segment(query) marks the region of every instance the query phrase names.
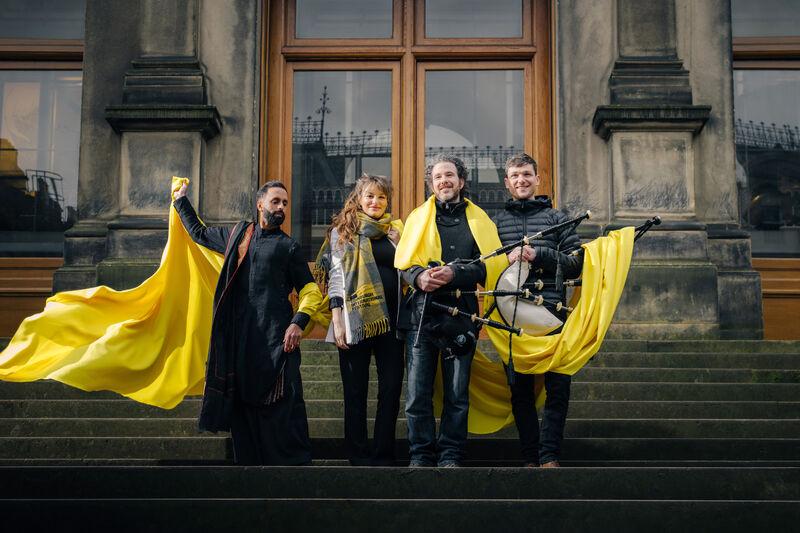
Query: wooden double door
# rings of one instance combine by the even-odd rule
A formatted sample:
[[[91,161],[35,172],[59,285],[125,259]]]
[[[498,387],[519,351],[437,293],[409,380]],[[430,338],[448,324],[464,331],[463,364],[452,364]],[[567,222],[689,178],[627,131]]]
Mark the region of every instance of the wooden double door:
[[[393,184],[392,214],[403,218],[427,196],[423,180],[426,157],[442,151],[460,156],[468,166],[470,198],[491,212],[501,208],[507,197],[503,182],[505,160],[511,154],[524,151],[537,158],[545,194],[552,192],[550,1],[533,0],[465,1],[439,0],[349,0],[333,4],[319,0],[273,0],[265,6],[263,117],[261,155],[261,180],[280,179],[289,186],[291,205],[288,228],[304,247],[307,259],[312,261],[333,215],[342,205],[356,178],[363,172],[390,176]]]

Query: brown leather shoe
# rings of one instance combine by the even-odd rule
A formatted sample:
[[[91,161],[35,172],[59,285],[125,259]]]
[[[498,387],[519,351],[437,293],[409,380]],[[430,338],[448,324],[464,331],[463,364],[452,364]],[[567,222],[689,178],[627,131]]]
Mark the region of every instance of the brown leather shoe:
[[[541,468],[560,468],[560,464],[555,460],[544,463],[544,464],[541,465]]]

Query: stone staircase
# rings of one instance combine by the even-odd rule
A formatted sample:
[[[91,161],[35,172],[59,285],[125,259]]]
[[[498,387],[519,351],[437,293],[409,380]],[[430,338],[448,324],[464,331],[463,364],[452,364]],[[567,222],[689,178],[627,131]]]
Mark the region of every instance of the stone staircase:
[[[593,361],[574,378],[561,470],[522,469],[515,428],[469,439],[467,469],[356,468],[345,465],[341,389],[336,352],[322,342],[303,341],[303,379],[316,466],[299,468],[243,468],[231,466],[231,446],[227,436],[199,435],[195,429],[199,399],[188,399],[170,412],[145,406],[106,392],[86,393],[54,382],[0,383],[0,508],[5,518],[37,530],[57,522],[85,530],[193,530],[213,524],[248,530],[268,524],[281,531],[410,531],[484,531],[488,526],[527,530],[537,526],[562,532],[586,527],[602,531],[662,530],[677,527],[696,531],[793,530],[800,524],[800,342],[738,341],[660,341],[608,340]],[[398,426],[398,457],[408,459],[402,411]]]

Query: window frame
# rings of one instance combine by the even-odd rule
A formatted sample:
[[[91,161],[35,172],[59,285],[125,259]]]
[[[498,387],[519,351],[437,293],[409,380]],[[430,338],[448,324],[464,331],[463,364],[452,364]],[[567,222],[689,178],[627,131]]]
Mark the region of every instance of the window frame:
[[[418,198],[424,197],[424,183],[418,174],[420,166],[424,164],[424,151],[419,154],[418,92],[420,88],[417,65],[421,62],[467,62],[471,68],[478,68],[477,63],[525,62],[530,64],[530,77],[526,82],[526,91],[532,91],[533,97],[531,107],[534,116],[543,118],[533,121],[533,129],[525,132],[526,146],[535,138],[532,153],[540,164],[540,172],[547,180],[548,189],[541,191],[557,201],[555,158],[556,152],[553,95],[555,76],[553,50],[550,37],[554,29],[553,0],[524,0],[530,7],[531,25],[531,40],[529,44],[510,44],[500,39],[481,40],[474,44],[467,44],[451,39],[434,39],[431,44],[416,44],[415,23],[422,0],[394,0],[402,6],[402,17],[393,21],[402,27],[400,44],[387,44],[385,40],[373,45],[365,40],[290,40],[289,10],[295,6],[295,0],[263,0],[262,39],[261,105],[259,137],[259,180],[261,184],[270,179],[288,179],[291,175],[291,149],[286,147],[291,118],[284,108],[292,96],[286,81],[297,64],[323,63],[326,69],[336,68],[336,64],[394,63],[399,70],[393,83],[398,83],[398,99],[393,105],[393,146],[398,146],[399,156],[393,159],[393,180],[397,207],[393,206],[394,216],[405,217],[418,205]]]

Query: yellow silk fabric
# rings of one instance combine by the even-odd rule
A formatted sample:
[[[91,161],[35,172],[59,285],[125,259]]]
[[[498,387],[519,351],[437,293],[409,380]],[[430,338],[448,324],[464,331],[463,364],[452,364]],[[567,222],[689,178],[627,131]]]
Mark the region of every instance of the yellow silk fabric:
[[[103,286],[59,293],[48,299],[43,311],[24,320],[0,357],[0,380],[20,382],[51,379],[88,391],[111,390],[140,402],[165,408],[173,408],[187,395],[202,394],[212,318],[213,296],[223,262],[223,256],[194,243],[184,228],[175,209],[170,206],[168,239],[159,267],[153,275],[136,288],[120,291]],[[300,293],[300,309],[312,315],[321,299],[317,285],[309,282]],[[171,191],[176,192],[189,179],[173,177]]]
[[[515,369],[519,373],[536,374],[552,371],[573,375],[597,352],[609,327],[621,295],[630,265],[633,243],[633,227],[622,229],[583,245],[585,251],[581,297],[559,334],[544,337],[514,336],[512,345]],[[507,379],[502,365],[489,359],[477,349],[472,364],[470,383],[469,433],[478,434],[493,433],[513,423]],[[406,222],[406,228],[397,250],[395,266],[404,269],[414,265],[426,266],[430,260],[439,260],[441,256],[441,244],[435,222],[435,207],[432,197],[411,214]],[[494,224],[483,211],[468,202],[467,215],[471,231],[482,254],[487,254],[501,246]],[[486,261],[487,275],[485,288],[492,291],[502,271],[508,266],[506,255],[502,254]],[[494,347],[504,361],[508,360],[508,333],[490,327],[485,328]],[[441,409],[441,378],[439,373],[435,403],[437,410]],[[489,318],[503,322],[496,309]],[[483,299],[485,309],[491,304],[491,296]],[[545,394],[538,394],[537,406],[543,402]]]
[[[598,351],[610,324],[622,293],[630,266],[633,246],[634,227],[627,227],[583,245],[584,251],[581,296],[559,334],[539,337],[527,335],[513,336],[512,343],[515,371],[526,374],[542,374],[549,371],[571,375],[575,374]],[[508,361],[508,333],[488,327],[488,334],[494,346],[504,361]],[[490,317],[501,320],[496,310]]]

